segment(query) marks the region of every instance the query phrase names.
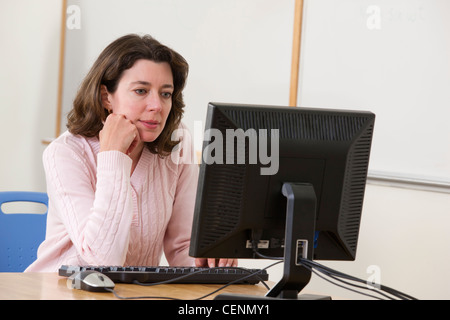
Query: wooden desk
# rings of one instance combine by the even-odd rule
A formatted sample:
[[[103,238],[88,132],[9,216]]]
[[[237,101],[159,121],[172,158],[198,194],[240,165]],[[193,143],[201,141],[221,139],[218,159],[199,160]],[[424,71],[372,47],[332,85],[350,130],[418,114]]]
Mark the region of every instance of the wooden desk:
[[[67,288],[66,283],[67,278],[61,277],[56,273],[0,273],[0,300],[103,300],[118,299],[111,293],[97,293],[74,289]],[[179,299],[183,299],[192,300],[211,292],[220,287],[222,285],[178,284],[170,284],[148,287],[131,284],[116,284],[115,290],[118,295],[125,297],[146,296],[171,297]],[[264,296],[268,290],[261,284],[256,285],[232,285],[205,299],[213,299],[215,295],[222,293],[232,293]]]

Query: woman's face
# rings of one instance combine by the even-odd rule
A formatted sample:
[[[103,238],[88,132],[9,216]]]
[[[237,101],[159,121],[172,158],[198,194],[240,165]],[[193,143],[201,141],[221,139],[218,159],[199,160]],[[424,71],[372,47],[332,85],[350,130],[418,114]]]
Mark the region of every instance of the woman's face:
[[[117,89],[114,93],[108,93],[109,109],[115,114],[122,114],[128,119],[132,121],[137,128],[140,136],[140,140],[144,142],[152,142],[158,137],[164,128],[168,116],[172,106],[172,96],[174,88],[173,81],[173,77],[170,65],[166,62],[158,62],[142,59],[136,61],[131,68],[124,71],[119,81]]]

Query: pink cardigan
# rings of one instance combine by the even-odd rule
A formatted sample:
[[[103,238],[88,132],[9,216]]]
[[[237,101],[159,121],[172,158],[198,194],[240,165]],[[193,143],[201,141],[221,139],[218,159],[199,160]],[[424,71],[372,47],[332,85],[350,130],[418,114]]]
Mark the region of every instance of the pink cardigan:
[[[66,132],[48,146],[42,156],[46,175],[49,204],[46,239],[39,247],[37,260],[28,267],[26,271],[35,272],[55,272],[62,264],[83,265],[141,265],[154,266],[159,264],[163,250],[170,265],[194,265],[194,259],[188,256],[198,174],[198,166],[195,164],[190,136],[184,136],[180,148],[170,156],[162,158],[145,148],[133,173],[130,178],[132,159],[118,151],[99,152],[99,138],[87,138]]]

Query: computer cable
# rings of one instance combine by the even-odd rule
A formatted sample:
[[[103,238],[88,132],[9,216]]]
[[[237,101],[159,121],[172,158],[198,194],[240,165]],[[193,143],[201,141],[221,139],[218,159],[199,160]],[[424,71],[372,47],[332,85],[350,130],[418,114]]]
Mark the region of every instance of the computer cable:
[[[348,286],[366,290],[371,290],[371,292],[379,295],[387,299],[393,299],[392,296],[398,299],[405,300],[418,300],[416,298],[404,293],[389,287],[379,284],[378,288],[373,286],[367,286],[367,281],[355,277],[330,268],[308,259],[304,258],[300,258],[299,261],[302,265],[321,278],[335,285],[354,292],[377,299],[381,299],[380,297],[365,293],[359,290],[351,289]],[[258,251],[257,241],[253,240],[252,245],[254,254],[259,257],[265,259],[278,260],[283,261],[285,257],[273,257],[262,254]],[[344,285],[339,284],[328,279],[320,275],[320,273],[336,281],[343,283]],[[357,285],[344,280],[347,280],[365,284],[365,286]]]
[[[362,289],[369,290],[374,293],[379,294],[387,298],[391,299],[393,298],[386,295],[386,294],[390,295],[402,300],[416,300],[418,299],[407,294],[386,286],[380,284],[376,286],[367,286],[367,281],[341,272],[330,268],[313,261],[307,259],[301,258],[300,261],[302,265],[306,267],[312,271],[316,271],[321,273],[324,275],[348,285]],[[369,295],[359,291],[353,290],[349,288],[335,283],[331,281],[328,281],[334,284],[347,289],[353,291],[366,295]],[[361,283],[366,284],[366,286],[361,286],[353,284],[343,280],[342,279],[348,280]],[[372,294],[368,296],[374,297]],[[319,273],[313,272],[317,275]],[[322,276],[319,277],[323,278]]]
[[[374,295],[363,292],[359,290],[353,289],[346,286],[351,286],[363,289],[367,289],[367,287],[365,288],[361,286],[350,283],[347,282],[341,279],[336,279],[335,277],[331,276],[330,277],[342,283],[344,283],[344,285],[335,282],[327,278],[316,271],[311,267],[305,264],[302,265],[320,278],[334,285],[353,292],[370,297],[375,299],[382,300],[382,298]],[[375,292],[379,294],[380,294],[386,298],[388,299],[392,299],[392,298],[382,293],[378,292]]]
[[[182,299],[172,298],[174,297],[155,296],[139,296],[125,297],[121,296],[113,289],[109,288],[105,288],[106,291],[113,293],[116,298],[124,300],[128,300],[145,299],[153,299],[172,300],[180,300]]]
[[[367,296],[377,299],[382,299],[378,297],[373,295],[372,295],[356,290],[347,287],[334,282],[326,278],[319,273],[315,271],[312,267],[304,263],[303,266],[319,277],[326,281],[331,283],[332,284],[351,291]],[[285,258],[281,257],[273,257],[264,255],[260,253],[256,250],[254,250],[255,255],[259,257],[264,259],[277,260],[282,260]],[[345,283],[348,285],[356,286],[356,285],[349,283]],[[386,295],[382,294],[383,295],[387,298],[390,299],[390,297]],[[340,279],[337,279],[339,281],[344,282],[346,282]],[[326,275],[330,276],[329,274]],[[366,289],[368,288],[363,288]]]
[[[341,272],[337,271],[313,261],[305,259],[302,260],[303,265],[307,264],[314,268],[320,272],[336,280],[340,280],[337,277],[343,278],[352,281],[363,283],[367,285],[367,281],[348,275]],[[379,290],[383,291],[400,299],[408,299],[415,300],[416,298],[396,290],[383,285],[378,285],[379,288],[372,286],[368,287],[368,286],[362,288],[370,290]]]

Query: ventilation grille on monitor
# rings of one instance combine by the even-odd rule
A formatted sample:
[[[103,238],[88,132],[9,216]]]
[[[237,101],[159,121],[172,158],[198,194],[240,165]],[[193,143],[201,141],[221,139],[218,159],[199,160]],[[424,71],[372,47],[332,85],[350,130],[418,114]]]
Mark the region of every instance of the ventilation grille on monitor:
[[[261,111],[260,109],[253,113],[251,109],[247,111],[240,109],[225,109],[222,111],[239,126],[245,130],[250,129],[267,128],[270,135],[270,129],[279,129],[280,138],[285,139],[302,139],[328,141],[347,141],[352,139],[355,133],[359,131],[368,118],[362,117],[337,115],[332,113],[319,115],[311,113],[306,109],[299,112],[299,108],[293,108],[296,112],[287,112],[284,108],[281,112],[271,111]]]
[[[203,191],[207,196],[204,205],[205,216],[203,237],[200,242],[200,246],[203,248],[213,245],[217,240],[226,238],[227,234],[232,233],[238,224],[245,201],[244,188],[241,186],[245,184],[245,175],[246,167],[244,164],[240,165],[236,164],[231,165],[223,164],[210,164],[210,166],[214,166],[214,170],[210,170],[215,173],[206,178],[212,183],[208,183],[209,189]],[[234,125],[225,117],[219,112],[212,126],[225,134],[225,129],[235,129]],[[224,149],[225,151],[225,139],[223,139]],[[245,151],[248,152],[248,146]]]
[[[205,205],[206,217],[204,222],[208,229],[204,231],[204,237],[201,243],[203,247],[208,247],[214,243],[219,239],[223,239],[231,232],[235,229],[239,222],[240,213],[244,202],[244,195],[241,187],[245,178],[245,166],[217,165],[216,173],[212,179],[211,189],[207,191],[207,197]]]
[[[365,190],[367,174],[367,167],[369,159],[373,129],[373,125],[370,125],[354,144],[347,161],[346,175],[344,178],[344,190],[341,204],[340,217],[338,229],[341,238],[346,243],[346,247],[350,249],[353,257],[355,257],[358,238],[361,214]]]

